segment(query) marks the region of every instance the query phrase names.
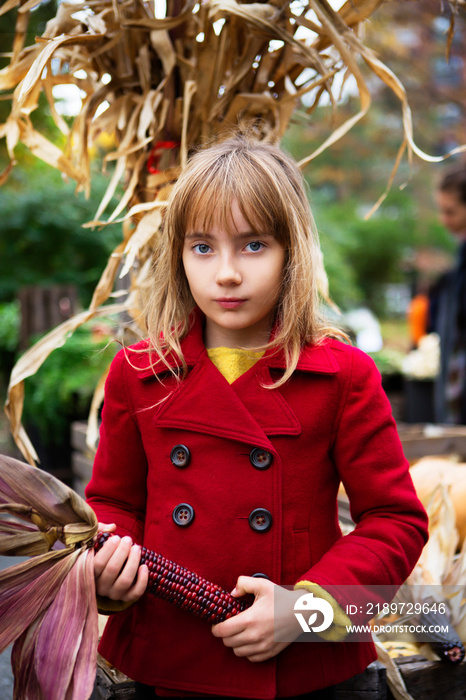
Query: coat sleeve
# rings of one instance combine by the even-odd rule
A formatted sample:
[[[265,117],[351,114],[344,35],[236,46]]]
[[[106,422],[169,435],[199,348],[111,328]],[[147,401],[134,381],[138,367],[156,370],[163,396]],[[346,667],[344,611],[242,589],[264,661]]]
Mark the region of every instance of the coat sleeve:
[[[385,588],[386,595],[381,594],[380,599],[390,599],[412,571],[427,540],[427,515],[416,494],[392,415],[389,402],[381,386],[381,377],[371,358],[353,347],[348,354],[350,358],[346,394],[342,399],[340,411],[336,418],[332,455],[335,466],[344,485],[349,498],[351,515],[356,525],[354,530],[337,541],[299,580],[316,582],[334,595],[341,605],[353,602],[342,594],[343,588],[348,591],[365,586]]]
[[[142,544],[146,506],[147,461],[140,433],[132,408],[129,403],[126,388],[126,375],[132,369],[123,350],[116,355],[112,363],[105,387],[105,395],[99,444],[94,463],[92,477],[86,489],[86,500],[96,513],[99,521],[107,524],[116,523],[119,536],[129,535],[135,543]]]

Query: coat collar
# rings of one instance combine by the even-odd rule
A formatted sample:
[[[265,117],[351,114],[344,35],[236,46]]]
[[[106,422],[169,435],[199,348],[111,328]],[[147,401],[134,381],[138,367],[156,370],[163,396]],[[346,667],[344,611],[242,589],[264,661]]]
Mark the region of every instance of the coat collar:
[[[331,341],[324,341],[320,344],[306,346],[301,353],[296,369],[301,371],[332,375],[337,373],[340,368],[331,347]],[[194,367],[206,351],[203,340],[203,317],[197,308],[192,317],[192,324],[191,328],[181,344],[183,355],[188,367]],[[133,365],[137,370],[137,375],[141,380],[167,371],[167,367],[161,360],[155,361],[148,352],[140,352],[148,348],[148,341],[143,341],[134,347],[135,352],[130,358]],[[286,369],[286,363],[283,351],[268,350],[257,364],[257,368],[267,367],[274,369]],[[169,356],[167,360],[169,366],[174,369],[179,364],[174,356]]]
[[[272,381],[270,369],[285,369],[285,358],[282,352],[268,352],[249,370],[230,385],[209,358],[203,342],[203,322],[196,313],[192,328],[182,342],[183,355],[190,370],[188,376],[161,404],[155,419],[159,427],[186,430],[228,438],[243,443],[247,443],[275,452],[270,438],[275,435],[300,435],[302,427],[293,409],[280,391],[271,391],[263,388]],[[339,367],[328,342],[315,346],[309,346],[303,350],[297,367],[300,371],[331,375],[337,374]],[[140,379],[145,381],[167,371],[167,367],[160,361],[150,366],[151,359],[146,351],[149,343],[145,342],[135,347],[130,359]],[[171,367],[178,367],[175,357],[168,360]]]

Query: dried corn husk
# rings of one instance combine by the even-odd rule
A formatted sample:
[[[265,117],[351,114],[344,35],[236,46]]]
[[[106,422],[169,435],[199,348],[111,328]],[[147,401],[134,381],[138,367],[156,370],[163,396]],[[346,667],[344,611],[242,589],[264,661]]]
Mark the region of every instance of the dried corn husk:
[[[373,634],[373,639],[378,655],[378,659],[386,668],[388,686],[395,700],[415,700],[408,691],[402,676],[394,660],[387,649],[382,642],[378,639],[377,635]]]
[[[429,539],[423,550],[418,562],[412,573],[408,579],[408,583],[413,586],[441,586],[445,580],[452,567],[458,539],[458,534],[455,523],[455,513],[448,487],[440,483],[433,491],[426,508],[429,518]]]
[[[459,535],[459,547],[463,544],[466,538],[466,464],[447,458],[427,456],[420,459],[409,469],[417,493],[421,501],[426,506],[436,485],[444,484],[448,491],[454,506],[455,516],[455,525]]]
[[[466,544],[464,543],[459,555],[455,555],[458,534],[455,524],[455,513],[448,486],[444,483],[439,483],[432,490],[426,504],[426,510],[429,517],[429,539],[414,570],[399,590],[394,600],[405,604],[428,603],[436,602],[445,604],[448,618],[462,641],[466,643]],[[392,693],[397,700],[413,700],[406,687],[394,660],[397,656],[411,652],[432,660],[439,660],[428,644],[417,641],[415,635],[403,630],[398,644],[397,638],[386,642],[373,634],[379,661],[386,666],[388,683]],[[396,624],[411,623],[412,619],[407,616],[397,618]],[[384,615],[379,615],[376,621],[384,623]]]
[[[0,454],[0,554],[31,555],[31,559],[0,572],[0,653],[13,642],[12,665],[15,679],[14,700],[86,700],[92,693],[95,678],[98,629],[98,617],[95,594],[92,541],[97,531],[97,519],[91,508],[74,492],[49,474]],[[51,550],[57,541],[61,543],[62,549]]]
[[[426,510],[429,517],[429,539],[425,546],[417,563],[407,580],[398,591],[396,599],[406,603],[422,603],[428,601],[434,601],[446,603],[452,623],[458,622],[465,610],[458,602],[463,599],[466,591],[466,547],[463,546],[460,556],[455,556],[458,534],[455,523],[455,511],[449,492],[449,488],[443,484],[439,484],[434,489],[426,506]],[[459,594],[452,597],[452,587],[456,587]]]
[[[391,89],[401,104],[404,133],[389,185],[404,154],[414,154],[431,161],[442,160],[419,151],[413,139],[411,114],[403,84],[362,41],[360,29],[383,0],[347,0],[337,12],[326,0],[306,0],[295,4],[277,0],[261,3],[232,0],[167,0],[166,17],[156,18],[154,2],[101,0],[77,3],[60,3],[56,14],[34,46],[23,46],[28,13],[38,2],[5,1],[0,9],[0,15],[18,7],[17,29],[10,64],[0,72],[0,90],[11,91],[11,112],[0,133],[6,140],[12,163],[16,144],[23,142],[40,158],[75,179],[79,190],[91,191],[90,155],[102,134],[110,134],[116,148],[104,158],[103,168],[114,161],[113,173],[92,225],[113,223],[123,212],[136,226],[123,228],[124,243],[115,251],[98,286],[91,309],[106,303],[120,262],[125,262],[123,272],[130,271],[128,286],[132,301],[131,313],[138,327],[145,290],[150,283],[147,264],[160,229],[161,214],[173,182],[185,164],[190,150],[209,140],[223,138],[231,129],[246,126],[259,138],[279,142],[303,93],[311,93],[314,101],[308,112],[311,119],[314,108],[326,98],[335,111],[339,100],[336,76],[354,76],[360,99],[360,111],[338,127],[299,162],[302,168],[348,132],[370,110],[371,96],[367,76],[375,75]],[[20,423],[24,388],[12,377],[7,407],[17,445],[31,464],[38,458]],[[55,107],[53,87],[74,84],[84,93],[81,111],[68,128]],[[47,96],[53,118],[67,141],[61,149],[35,128],[32,118],[41,90]],[[125,181],[125,193],[116,209],[105,217],[106,208],[119,183]],[[321,294],[328,299],[327,279],[322,263],[318,275]],[[28,356],[41,364],[48,356],[39,349]],[[453,9],[462,4],[462,0],[451,0]],[[453,21],[447,41],[452,44]],[[8,167],[0,179],[8,177]],[[169,148],[159,143],[176,144]]]

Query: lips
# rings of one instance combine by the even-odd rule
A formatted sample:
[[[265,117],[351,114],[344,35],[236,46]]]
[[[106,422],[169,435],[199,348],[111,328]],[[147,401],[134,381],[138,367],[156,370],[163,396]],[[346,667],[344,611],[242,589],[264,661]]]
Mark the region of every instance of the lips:
[[[234,298],[221,298],[214,300],[222,307],[228,309],[233,309],[239,307],[247,301],[246,299]]]

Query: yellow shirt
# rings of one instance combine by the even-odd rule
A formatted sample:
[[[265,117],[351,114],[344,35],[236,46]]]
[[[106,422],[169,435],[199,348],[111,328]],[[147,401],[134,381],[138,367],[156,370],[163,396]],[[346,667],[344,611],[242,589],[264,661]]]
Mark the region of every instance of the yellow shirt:
[[[231,384],[254,365],[263,355],[265,351],[255,351],[233,348],[221,347],[207,349],[208,356],[228,382]]]

